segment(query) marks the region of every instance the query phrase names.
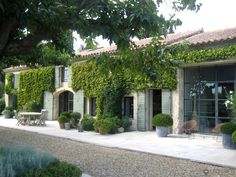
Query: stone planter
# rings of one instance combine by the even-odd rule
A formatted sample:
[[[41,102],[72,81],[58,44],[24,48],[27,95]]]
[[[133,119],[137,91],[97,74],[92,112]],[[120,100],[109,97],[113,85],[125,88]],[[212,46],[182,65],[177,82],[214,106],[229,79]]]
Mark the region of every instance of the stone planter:
[[[70,123],[65,123],[65,130],[70,130]]]
[[[118,133],[123,133],[124,132],[124,128],[123,127],[119,127],[121,128],[118,128]]]
[[[235,144],[232,140],[232,135],[230,134],[223,134],[223,138],[222,143],[224,148],[229,149],[236,149],[236,142]]]
[[[156,133],[158,137],[167,137],[168,133],[168,127],[164,127],[156,126]]]
[[[5,111],[3,112],[4,118],[9,119],[9,118],[13,118],[13,113],[8,111]]]

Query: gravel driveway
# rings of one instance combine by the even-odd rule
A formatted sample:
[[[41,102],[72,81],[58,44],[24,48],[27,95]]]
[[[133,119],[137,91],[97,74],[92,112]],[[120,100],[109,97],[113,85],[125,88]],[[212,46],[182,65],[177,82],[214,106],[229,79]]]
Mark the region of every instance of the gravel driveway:
[[[211,165],[173,158],[150,154],[117,149],[98,146],[96,145],[83,143],[61,138],[43,135],[35,133],[19,130],[0,127],[0,142],[4,144],[25,145],[31,145],[38,150],[50,153],[62,160],[78,165],[82,170],[84,172],[94,177],[236,177],[236,169],[226,168]]]

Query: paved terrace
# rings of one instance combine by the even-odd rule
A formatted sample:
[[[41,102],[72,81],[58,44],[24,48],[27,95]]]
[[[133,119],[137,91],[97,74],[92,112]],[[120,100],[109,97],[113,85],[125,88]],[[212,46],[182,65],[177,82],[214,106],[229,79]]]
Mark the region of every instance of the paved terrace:
[[[25,126],[16,126],[17,119],[5,119],[2,117],[0,117],[0,126],[5,127],[19,129],[38,133],[48,135],[71,139],[72,140],[94,144],[108,147],[125,149],[129,150],[155,154],[166,156],[174,157],[183,159],[187,159],[198,162],[207,163],[215,165],[230,167],[236,168],[236,150],[223,149],[221,141],[221,137],[217,138],[212,136],[201,136],[197,135],[194,137],[189,138],[186,136],[180,136],[172,135],[167,138],[157,138],[155,132],[130,132],[112,135],[101,135],[97,133],[93,132],[79,132],[75,129],[69,130],[64,130],[59,128],[57,121],[46,121],[47,127]]]

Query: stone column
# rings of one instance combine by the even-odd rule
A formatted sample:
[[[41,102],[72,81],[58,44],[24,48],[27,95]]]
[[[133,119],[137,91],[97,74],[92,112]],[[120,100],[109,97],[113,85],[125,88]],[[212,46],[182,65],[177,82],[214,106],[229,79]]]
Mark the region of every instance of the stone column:
[[[183,124],[184,118],[184,72],[182,68],[179,68],[177,72],[177,81],[178,81],[177,85],[176,90],[172,91],[172,115],[174,122],[173,129],[173,133],[181,133],[181,128]]]

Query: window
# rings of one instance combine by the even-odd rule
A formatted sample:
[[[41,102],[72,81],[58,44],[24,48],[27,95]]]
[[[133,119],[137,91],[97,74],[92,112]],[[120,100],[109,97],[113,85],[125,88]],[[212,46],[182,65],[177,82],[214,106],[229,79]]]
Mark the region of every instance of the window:
[[[64,67],[62,68],[61,69],[61,81],[64,82],[68,82],[69,76],[69,67]]]
[[[124,104],[123,111],[123,116],[128,117],[133,119],[134,115],[133,114],[133,97],[129,96],[131,97],[124,97],[124,102],[123,106]]]
[[[90,108],[91,116],[96,116],[96,98],[91,98],[91,104]]]
[[[211,133],[213,128],[218,124],[232,120],[232,113],[231,109],[227,107],[225,103],[227,100],[230,93],[234,92],[236,84],[235,73],[236,69],[235,65],[222,65],[220,66],[202,67],[198,67],[186,68],[184,74],[184,106],[185,120],[196,119],[198,123],[198,131],[207,133]]]

